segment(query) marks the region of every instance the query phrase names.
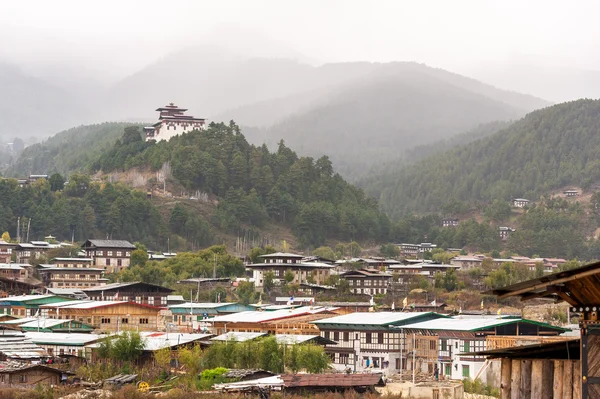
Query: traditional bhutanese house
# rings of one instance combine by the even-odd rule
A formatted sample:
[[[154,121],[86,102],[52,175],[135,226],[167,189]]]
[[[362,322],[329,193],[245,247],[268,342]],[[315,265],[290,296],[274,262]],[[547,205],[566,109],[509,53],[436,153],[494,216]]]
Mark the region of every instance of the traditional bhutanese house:
[[[151,126],[143,128],[146,136],[146,141],[157,141],[168,140],[173,137],[194,130],[205,130],[205,119],[201,118],[196,118],[189,115],[185,115],[187,109],[181,108],[172,103],[155,110],[159,112],[159,121]]]
[[[403,332],[395,328],[411,323],[436,319],[446,317],[432,312],[425,313],[417,312],[412,313],[392,312],[374,312],[349,314],[312,322],[320,329],[322,337],[335,341],[338,345],[327,345],[325,349],[332,359],[334,368],[341,371],[349,368],[354,371],[371,370],[379,371],[387,374],[397,372],[405,363],[401,361],[402,351]]]
[[[582,398],[582,386],[586,386],[589,380],[582,381],[581,368],[580,339],[572,339],[567,341],[541,343],[530,345],[509,347],[476,352],[475,355],[485,357],[490,361],[500,361],[501,365],[499,375],[502,398],[568,398],[577,399]],[[589,391],[586,396],[590,398],[597,396],[589,396]]]
[[[123,240],[105,240],[89,239],[82,245],[82,249],[86,252],[86,257],[93,259],[93,263],[95,267],[104,269],[108,273],[118,272],[126,268],[130,265],[131,252],[137,248],[134,245],[127,241]]]
[[[282,333],[289,333],[313,335],[318,333],[318,329],[310,323],[315,320],[335,315],[335,309],[318,306],[311,307],[305,306],[293,309],[285,309],[273,311],[250,311],[215,317],[212,321],[214,326],[215,334],[222,334],[226,332],[251,332],[275,334]]]
[[[461,256],[457,256],[451,259],[451,264],[460,268],[460,270],[468,270],[481,267],[483,261],[481,258],[475,257]]]
[[[80,357],[85,357],[86,353],[85,347],[107,338],[107,335],[103,334],[77,333],[79,332],[65,333],[28,331],[24,333],[30,341],[44,349],[50,357],[68,355]]]
[[[19,243],[13,251],[15,253],[16,263],[27,263],[32,264],[43,255],[44,255],[50,250],[59,248],[68,247],[72,246],[72,244],[64,243],[60,243],[56,244],[45,241],[32,241],[29,243]]]
[[[89,288],[83,290],[90,300],[103,301],[120,300],[133,302],[146,305],[161,307],[167,306],[167,298],[174,290],[162,286],[141,282],[130,282],[126,283],[118,283],[110,284]]]
[[[160,328],[164,328],[164,325],[158,323],[160,308],[148,305],[122,301],[78,301],[72,304],[67,303],[56,305],[47,305],[43,307],[47,309],[49,318],[66,318],[79,321],[90,325],[95,329],[111,332],[128,329],[135,329],[141,331],[156,331]]]
[[[578,268],[551,274],[491,291],[501,299],[517,296],[524,300],[536,298],[547,298],[557,300],[563,300],[570,304],[572,313],[579,313],[579,320],[581,333],[580,350],[581,389],[580,398],[600,398],[600,323],[598,323],[598,312],[600,308],[600,262],[595,262]],[[503,362],[502,377],[502,398],[510,397],[512,391],[510,381],[512,363]],[[542,367],[539,371],[542,381],[550,381],[555,370],[548,366]],[[573,394],[579,395],[579,391]]]
[[[36,315],[40,306],[55,303],[66,301],[70,299],[54,295],[23,295],[21,296],[13,296],[0,299],[0,313],[8,314],[23,317],[30,317]],[[45,317],[42,311],[39,315]]]
[[[205,331],[212,328],[212,324],[211,319],[216,316],[229,314],[246,311],[248,311],[253,308],[246,305],[235,303],[192,303],[188,302],[169,306],[168,309],[169,312],[165,314],[167,322],[171,323],[180,330],[191,332],[194,331]]]
[[[80,289],[74,288],[50,288],[46,287],[45,294],[50,294],[63,297],[64,298],[78,299],[79,300],[88,298],[86,294]]]
[[[16,248],[16,244],[6,242],[2,240],[0,240],[0,263],[10,263],[11,261],[12,253],[15,248]]]
[[[311,278],[314,283],[323,284],[329,275],[331,270],[336,266],[327,263],[311,262],[302,262],[303,256],[295,254],[279,252],[260,256],[264,263],[257,263],[246,266],[247,269],[252,271],[254,280],[256,287],[262,287],[264,283],[264,274],[271,271],[274,275],[275,284],[281,284],[284,280],[286,272],[292,272],[294,277],[292,283],[296,284],[307,283]]]
[[[487,349],[487,339],[491,336],[556,336],[567,331],[566,329],[530,320],[510,317],[505,318],[496,316],[472,318],[464,318],[458,316],[451,318],[443,318],[408,324],[397,328],[404,332],[406,339],[404,357],[408,358],[408,353],[413,351],[413,342],[416,346],[417,357],[415,366],[411,363],[412,358],[407,360],[405,369],[415,367],[419,370],[432,373],[437,364],[441,375],[451,379],[473,379],[480,378],[484,383],[488,383],[487,373],[480,373],[485,361],[484,357],[466,354],[483,350]],[[498,370],[488,367],[486,372],[491,375],[497,374]]]
[[[314,296],[321,294],[326,294],[328,293],[333,294],[337,292],[337,288],[335,286],[331,286],[316,284],[307,283],[303,283],[299,285],[298,292],[305,295]]]
[[[30,331],[59,333],[64,332],[71,333],[69,332],[78,333],[88,333],[93,331],[93,327],[91,326],[76,320],[60,319],[36,318],[36,320],[29,321],[18,326],[24,332]]]
[[[103,284],[102,277],[105,269],[90,267],[91,263],[88,263],[84,268],[59,266],[52,264],[41,264],[38,268],[39,273],[45,286],[49,288],[76,289],[82,290],[91,287],[95,287]]]
[[[38,385],[51,386],[58,386],[61,382],[65,380],[68,375],[72,375],[72,373],[55,368],[39,364],[25,364],[17,362],[10,362],[8,363],[0,363],[0,387],[23,388],[32,388]]]
[[[5,263],[0,265],[0,296],[17,295],[28,294],[40,290],[43,286],[43,282],[33,277],[33,268],[31,265],[22,263]]]
[[[362,269],[360,270],[355,270],[346,272],[340,275],[340,278],[348,281],[350,290],[353,294],[362,294],[369,295],[386,294],[390,283],[392,279],[392,274],[383,273],[373,269]]]

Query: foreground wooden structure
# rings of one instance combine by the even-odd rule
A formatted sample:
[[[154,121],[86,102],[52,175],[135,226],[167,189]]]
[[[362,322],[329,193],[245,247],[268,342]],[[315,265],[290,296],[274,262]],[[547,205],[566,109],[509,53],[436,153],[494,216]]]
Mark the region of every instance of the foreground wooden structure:
[[[538,298],[548,298],[557,301],[567,301],[572,307],[570,312],[580,314],[580,326],[581,332],[579,365],[574,373],[573,398],[600,398],[600,321],[598,316],[600,309],[600,262],[596,262],[575,269],[559,272],[491,291],[501,299],[516,296],[520,297],[522,301]],[[579,385],[580,389],[574,390]],[[564,366],[561,371],[564,373]]]

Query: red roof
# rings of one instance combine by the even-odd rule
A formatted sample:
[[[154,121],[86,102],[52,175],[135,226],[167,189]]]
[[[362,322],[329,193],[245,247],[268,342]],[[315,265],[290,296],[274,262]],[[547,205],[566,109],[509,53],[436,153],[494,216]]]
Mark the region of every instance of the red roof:
[[[293,374],[281,375],[282,380],[283,378],[285,388],[306,387],[349,387],[372,386],[378,385],[383,382],[381,374],[365,373],[363,374]]]

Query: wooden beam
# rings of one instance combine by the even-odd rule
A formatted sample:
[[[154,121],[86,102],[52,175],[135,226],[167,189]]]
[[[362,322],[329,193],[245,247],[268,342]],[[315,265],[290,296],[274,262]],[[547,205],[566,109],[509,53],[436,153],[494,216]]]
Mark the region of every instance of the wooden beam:
[[[521,360],[512,360],[511,365],[511,399],[521,399],[519,389],[521,382],[521,372],[522,374],[521,365]]]
[[[573,391],[572,398],[574,399],[578,399],[582,397],[581,376],[581,361],[578,360],[573,362]]]
[[[511,374],[512,360],[507,358],[503,358],[501,364],[501,399],[511,399]]]
[[[564,360],[554,360],[554,366],[553,389],[553,398],[563,398],[564,371]]]
[[[573,378],[573,373],[574,361],[570,360],[563,360],[563,391],[562,396],[557,397],[555,394],[556,398],[562,397],[564,399],[580,399],[578,398],[573,398],[574,383]]]
[[[530,398],[531,396],[532,369],[532,360],[521,360],[521,383],[519,389],[519,398]]]
[[[544,292],[536,293],[526,294],[521,297],[520,300],[521,301],[525,301],[549,296],[551,294],[547,291],[542,291]]]

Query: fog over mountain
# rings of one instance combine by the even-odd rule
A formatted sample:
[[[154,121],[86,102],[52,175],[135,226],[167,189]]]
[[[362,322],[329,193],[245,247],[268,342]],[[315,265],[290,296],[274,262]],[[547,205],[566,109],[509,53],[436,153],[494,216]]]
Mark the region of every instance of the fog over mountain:
[[[16,137],[43,137],[80,124],[113,121],[152,122],[156,117],[154,109],[171,101],[190,109],[190,114],[215,120],[233,119],[250,128],[247,135],[252,141],[273,143],[282,138],[296,143],[299,150],[314,155],[336,142],[358,138],[354,145],[375,155],[386,142],[420,144],[473,128],[477,123],[518,118],[528,111],[557,102],[600,94],[600,56],[591,50],[600,40],[593,18],[600,6],[592,1],[572,5],[559,2],[496,3],[467,0],[450,3],[441,1],[400,2],[334,1],[324,3],[314,0],[282,2],[272,0],[203,2],[182,0],[173,8],[155,0],[87,2],[59,0],[52,2],[37,1],[8,3],[0,17],[0,34],[7,39],[0,48],[0,87],[2,94],[0,140],[9,141]],[[420,104],[421,115],[405,112],[413,104]],[[375,147],[359,141],[374,134]],[[416,140],[394,135],[407,130]],[[401,118],[403,114],[418,120],[417,125]],[[544,8],[544,18],[538,18],[540,8]],[[337,131],[330,126],[342,122]]]

